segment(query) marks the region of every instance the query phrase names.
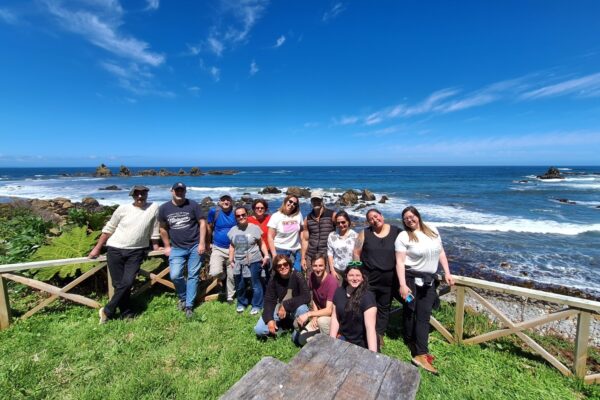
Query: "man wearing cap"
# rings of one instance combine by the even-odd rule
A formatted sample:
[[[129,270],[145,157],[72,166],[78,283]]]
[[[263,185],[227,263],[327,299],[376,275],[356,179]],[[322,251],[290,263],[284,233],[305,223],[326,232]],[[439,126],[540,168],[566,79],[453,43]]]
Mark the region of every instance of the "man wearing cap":
[[[323,200],[324,192],[320,190],[315,190],[311,192],[311,200],[312,210],[304,220],[304,225],[305,229],[302,233],[302,242],[301,253],[302,255],[301,264],[304,271],[310,270],[312,259],[317,253],[327,254],[327,242],[329,234],[335,230],[335,219],[336,213],[332,210],[325,208]]]
[[[171,188],[172,199],[160,206],[159,211],[160,235],[164,245],[164,254],[169,257],[170,275],[171,280],[174,284],[178,299],[178,309],[185,311],[187,318],[193,317],[193,307],[196,296],[201,262],[201,256],[205,250],[205,235],[206,229],[205,218],[198,203],[186,198],[186,184],[177,181]],[[188,272],[186,281],[183,272],[186,262]]]
[[[148,203],[147,198],[149,190],[146,186],[136,185],[131,190],[129,194],[133,197],[134,203],[121,205],[116,209],[111,218],[104,227],[101,235],[96,245],[89,254],[88,258],[97,258],[104,244],[107,244],[107,262],[114,289],[114,294],[106,305],[99,310],[101,324],[115,317],[118,307],[123,318],[133,314],[130,305],[130,292],[151,240],[154,250],[158,250],[159,229],[158,218],[158,205],[154,203]]]
[[[209,210],[207,218],[207,238],[212,240],[211,254],[210,259],[210,268],[209,273],[211,277],[219,277],[225,280],[226,294],[228,303],[233,303],[233,299],[235,292],[233,269],[229,261],[229,252],[230,240],[227,234],[231,228],[236,225],[235,217],[232,206],[233,202],[231,196],[227,195],[222,195],[218,204],[218,207],[214,207]]]

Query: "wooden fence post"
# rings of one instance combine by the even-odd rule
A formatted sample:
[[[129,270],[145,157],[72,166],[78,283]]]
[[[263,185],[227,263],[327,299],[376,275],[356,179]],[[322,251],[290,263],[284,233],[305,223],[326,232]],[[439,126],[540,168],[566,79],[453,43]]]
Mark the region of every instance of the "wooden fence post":
[[[6,329],[10,326],[11,318],[11,312],[7,286],[6,281],[2,275],[0,275],[0,330]]]
[[[578,316],[577,325],[577,330],[575,344],[574,370],[576,377],[585,378],[587,371],[587,355],[589,335],[590,330],[591,314],[588,312],[580,311]]]
[[[109,268],[108,267],[108,262],[106,266],[107,274],[108,293],[109,300],[113,297],[114,293],[114,288],[112,284],[112,280]]]
[[[456,296],[455,319],[455,330],[454,328],[456,342],[461,344],[463,340],[464,320],[464,310],[465,292],[465,288],[462,286],[457,286],[456,291]]]

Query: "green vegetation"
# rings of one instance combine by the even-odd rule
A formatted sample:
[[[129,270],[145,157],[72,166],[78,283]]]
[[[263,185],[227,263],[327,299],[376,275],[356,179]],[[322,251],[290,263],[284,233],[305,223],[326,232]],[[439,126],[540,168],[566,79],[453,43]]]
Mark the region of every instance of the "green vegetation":
[[[54,224],[46,221],[41,217],[36,215],[29,209],[22,207],[12,207],[6,204],[0,211],[0,264],[9,264],[27,261],[30,255],[41,245],[46,241],[46,237],[49,233]]]
[[[217,302],[205,303],[198,307],[194,319],[189,321],[175,309],[175,296],[171,293],[155,290],[139,300],[139,306],[147,309],[135,320],[114,321],[102,326],[98,325],[96,310],[58,302],[43,312],[0,333],[0,397],[9,399],[121,399],[128,398],[151,399],[204,399],[217,398],[225,392],[264,356],[273,356],[287,363],[298,351],[287,335],[277,340],[258,341],[252,333],[256,317],[236,314],[233,306]],[[441,375],[437,377],[423,372],[417,399],[600,399],[600,386],[584,384],[572,378],[566,378],[535,355],[524,352],[508,339],[481,346],[459,346],[447,344],[437,332],[432,334],[431,345]],[[397,329],[392,329],[386,339],[383,353],[409,363],[409,353],[399,337]],[[465,323],[468,333],[485,323],[483,317],[468,315]],[[451,326],[452,307],[446,304],[435,316]]]
[[[105,207],[99,211],[91,212],[84,209],[76,208],[70,209],[67,218],[68,225],[69,224],[81,227],[86,227],[90,231],[100,231],[110,218],[117,206],[110,207]]]
[[[94,245],[100,235],[100,231],[95,231],[88,235],[86,227],[73,227],[66,230],[58,237],[52,239],[50,243],[39,248],[31,258],[32,261],[53,260],[71,258],[76,258],[86,256]],[[94,264],[89,263],[85,264],[74,264],[61,266],[57,266],[34,271],[36,278],[40,280],[48,280],[57,275],[61,278],[73,277],[77,276],[79,272],[83,273],[93,268]]]

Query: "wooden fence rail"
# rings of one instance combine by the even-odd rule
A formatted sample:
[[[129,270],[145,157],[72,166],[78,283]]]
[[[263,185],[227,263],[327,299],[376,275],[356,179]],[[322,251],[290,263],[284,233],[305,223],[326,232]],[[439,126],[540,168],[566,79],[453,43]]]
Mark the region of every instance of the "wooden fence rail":
[[[454,332],[452,333],[433,317],[430,321],[433,327],[439,331],[448,342],[467,345],[481,343],[509,335],[515,335],[542,357],[566,376],[575,375],[588,383],[600,383],[600,374],[587,374],[587,355],[591,321],[600,315],[600,302],[471,278],[455,276],[456,284],[454,289],[456,297]],[[102,306],[97,302],[81,295],[67,293],[88,278],[106,267],[106,258],[102,256],[96,259],[78,258],[3,265],[0,268],[0,329],[7,329],[11,321],[11,312],[6,280],[11,280],[48,293],[51,295],[20,317],[27,318],[39,311],[58,298],[62,298],[94,308]],[[576,317],[577,323],[574,357],[572,368],[566,366],[526,334],[525,330],[554,321]],[[566,307],[562,310],[521,322],[514,322],[475,289],[539,300]],[[13,273],[18,271],[47,268],[62,265],[95,263],[99,264],[62,288]],[[497,318],[504,328],[464,339],[464,323],[465,299],[467,295],[476,300]],[[163,278],[170,272],[168,267],[157,274],[142,270],[141,273],[150,279],[137,292],[145,290],[157,283],[173,289],[173,283]],[[218,282],[214,279],[201,295],[206,300],[216,299],[216,294],[208,295]],[[149,253],[150,257],[163,256],[163,251],[154,251]],[[112,297],[112,286],[110,282],[110,275],[107,270],[109,294]]]
[[[451,333],[432,317],[432,324],[450,343],[467,344],[477,344],[492,340],[509,335],[515,335],[563,374],[569,376],[574,374],[588,383],[600,383],[600,374],[587,374],[587,362],[589,335],[592,318],[600,316],[600,302],[547,292],[486,281],[467,277],[456,276],[455,295],[456,299],[454,337],[448,337]],[[576,317],[577,321],[573,366],[570,368],[566,366],[534,340],[526,334],[524,330],[555,321]],[[529,299],[535,299],[565,307],[564,309],[521,322],[515,323],[492,303],[484,298],[485,294],[478,293],[475,289],[481,289],[495,293],[519,296]],[[503,328],[469,338],[464,339],[464,321],[465,299],[467,295],[474,299],[498,319]]]

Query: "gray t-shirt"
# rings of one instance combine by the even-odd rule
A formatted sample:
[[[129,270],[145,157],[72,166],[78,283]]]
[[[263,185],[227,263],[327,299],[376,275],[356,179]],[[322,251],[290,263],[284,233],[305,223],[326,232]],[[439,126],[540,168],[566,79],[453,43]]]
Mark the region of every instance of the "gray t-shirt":
[[[244,265],[248,265],[255,262],[260,262],[262,258],[261,252],[259,246],[262,234],[262,232],[259,227],[253,224],[248,224],[243,231],[237,225],[231,228],[228,233],[228,236],[234,248],[234,257],[236,264]]]

